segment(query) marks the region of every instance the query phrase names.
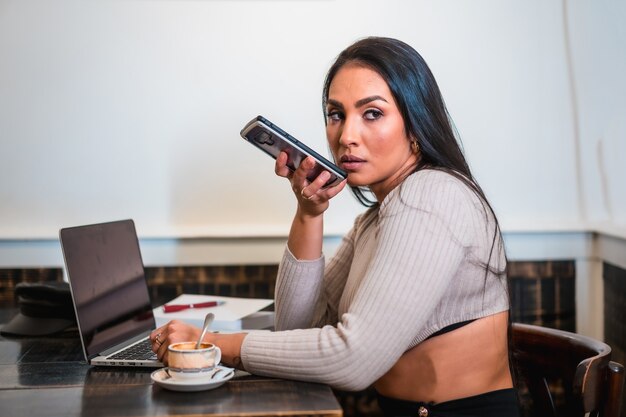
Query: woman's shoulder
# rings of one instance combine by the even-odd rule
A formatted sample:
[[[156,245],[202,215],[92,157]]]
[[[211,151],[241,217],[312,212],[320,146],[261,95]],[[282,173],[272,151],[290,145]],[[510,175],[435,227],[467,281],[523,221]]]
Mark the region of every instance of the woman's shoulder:
[[[422,184],[427,183],[451,186],[463,186],[467,187],[465,183],[461,180],[462,174],[461,174],[446,170],[433,168],[425,168],[413,173],[406,178],[405,182],[407,185],[414,184]]]
[[[448,204],[454,201],[459,202],[468,202],[479,203],[479,199],[476,193],[471,188],[469,180],[465,180],[461,174],[454,173],[438,169],[423,169],[408,176],[405,180],[398,188],[398,199],[407,202],[412,202],[420,205],[425,204],[431,206],[443,203]]]
[[[490,227],[484,227],[493,223],[493,217],[488,207],[478,192],[472,189],[472,183],[460,174],[436,169],[424,169],[412,174],[398,187],[396,197],[389,201],[388,207],[385,207],[385,216],[392,216],[404,213],[414,212],[420,215],[410,217],[419,224],[419,220],[427,216],[430,225],[444,224],[446,229],[459,241],[468,244],[472,241],[481,238]]]

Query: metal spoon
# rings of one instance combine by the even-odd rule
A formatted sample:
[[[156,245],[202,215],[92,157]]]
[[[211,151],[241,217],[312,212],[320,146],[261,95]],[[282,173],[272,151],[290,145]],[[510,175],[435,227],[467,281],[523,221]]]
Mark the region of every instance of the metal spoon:
[[[205,317],[204,323],[203,326],[202,331],[196,345],[196,349],[200,349],[203,338],[205,335],[210,325],[214,319],[214,314],[212,313],[208,313]]]

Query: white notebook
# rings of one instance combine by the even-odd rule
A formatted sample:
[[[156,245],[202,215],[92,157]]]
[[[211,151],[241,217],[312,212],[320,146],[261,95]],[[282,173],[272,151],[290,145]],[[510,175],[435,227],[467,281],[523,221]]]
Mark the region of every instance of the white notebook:
[[[196,326],[201,327],[207,313],[211,312],[216,316],[211,326],[212,331],[231,331],[265,329],[274,326],[274,312],[259,311],[273,304],[272,299],[259,299],[187,294],[183,294],[165,304],[171,305],[186,304],[194,304],[211,301],[223,301],[223,305],[206,308],[192,308],[170,313],[165,313],[162,306],[157,307],[153,310],[157,328],[173,319],[179,320]]]

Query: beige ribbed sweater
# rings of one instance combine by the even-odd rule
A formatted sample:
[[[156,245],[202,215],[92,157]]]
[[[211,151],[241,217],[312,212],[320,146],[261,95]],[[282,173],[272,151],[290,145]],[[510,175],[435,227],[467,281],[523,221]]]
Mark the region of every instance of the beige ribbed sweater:
[[[371,209],[359,216],[350,232],[346,235],[332,260],[324,268],[324,258],[312,261],[299,261],[286,249],[278,274],[276,289],[276,332],[252,332],[245,337],[242,347],[242,361],[246,370],[255,374],[324,383],[343,390],[360,390],[366,388],[388,371],[403,353],[447,325],[494,314],[508,309],[506,281],[490,274],[485,281],[485,269],[494,233],[494,221],[477,196],[461,181],[443,171],[423,170],[410,176],[387,196],[378,209]],[[505,261],[502,246],[497,240],[490,265],[503,270]]]

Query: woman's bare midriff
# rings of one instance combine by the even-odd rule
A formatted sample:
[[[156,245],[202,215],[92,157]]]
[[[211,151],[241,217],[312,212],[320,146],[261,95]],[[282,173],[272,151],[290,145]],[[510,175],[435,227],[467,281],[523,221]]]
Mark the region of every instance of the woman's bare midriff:
[[[438,403],[481,394],[486,392],[513,387],[508,361],[507,340],[507,326],[508,312],[503,312],[479,319],[456,330],[428,339],[405,353],[391,369],[374,384],[377,391],[384,396],[405,400]]]

